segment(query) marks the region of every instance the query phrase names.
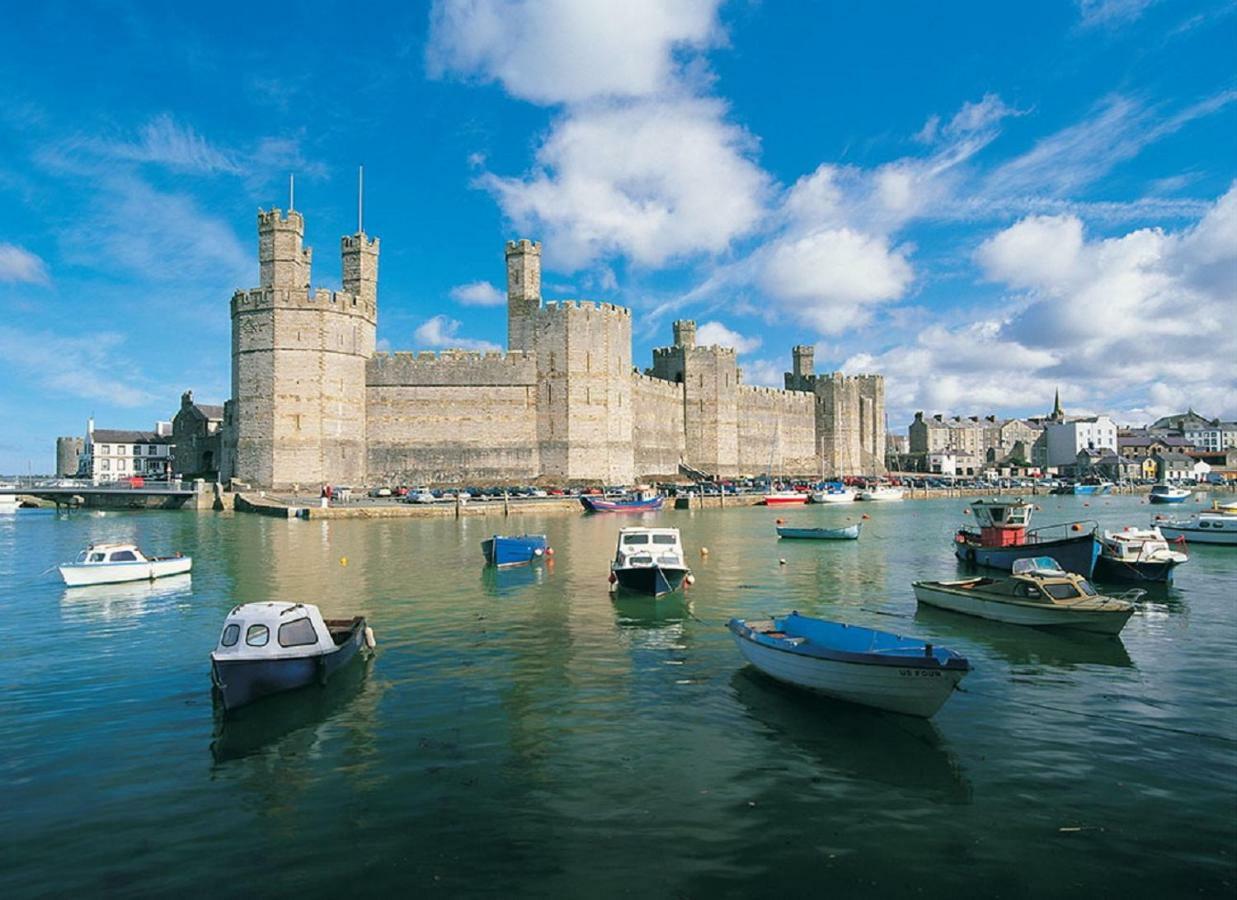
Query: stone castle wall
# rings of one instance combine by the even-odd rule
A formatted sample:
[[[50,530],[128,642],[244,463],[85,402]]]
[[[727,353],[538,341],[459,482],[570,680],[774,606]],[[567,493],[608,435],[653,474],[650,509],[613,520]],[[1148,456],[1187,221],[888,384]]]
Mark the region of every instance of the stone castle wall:
[[[533,481],[540,473],[536,401],[537,380],[536,361],[531,355],[445,351],[441,353],[377,353],[368,363],[366,376],[367,466],[372,481],[385,484],[459,483],[469,481]]]
[[[684,398],[683,385],[637,373],[632,373],[633,428],[631,441],[633,448],[635,473],[637,477],[673,477],[678,475],[678,464],[685,456]]]
[[[738,468],[742,474],[755,475],[772,470],[773,475],[813,475],[819,472],[819,462],[816,451],[816,420],[815,399],[812,394],[745,385],[740,385],[738,393]]]
[[[738,429],[738,405],[739,373],[734,349],[715,346],[696,346],[693,344],[654,349],[654,364],[649,373],[654,377],[684,385],[685,462],[705,472],[726,476],[739,474]]]
[[[859,474],[877,475],[885,473],[884,378],[878,375],[843,376],[840,372],[825,376],[812,376],[812,386],[816,399],[816,427],[824,474],[829,475]]]

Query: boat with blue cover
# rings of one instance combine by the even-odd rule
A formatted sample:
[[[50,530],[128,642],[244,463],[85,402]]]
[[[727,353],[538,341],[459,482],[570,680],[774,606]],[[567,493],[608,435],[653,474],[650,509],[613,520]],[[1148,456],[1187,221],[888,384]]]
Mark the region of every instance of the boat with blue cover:
[[[961,528],[954,535],[954,552],[959,560],[968,564],[1010,571],[1017,560],[1045,556],[1052,556],[1064,570],[1090,578],[1100,550],[1095,523],[1074,523],[1029,529],[1033,506],[1022,499],[1008,500],[975,500],[969,507],[980,530]],[[1053,528],[1077,533],[1058,537],[1052,533]]]
[[[644,512],[661,510],[665,498],[653,490],[640,490],[618,498],[608,497],[598,494],[583,494],[578,498],[587,512]]]
[[[612,590],[618,588],[655,597],[660,597],[678,590],[690,577],[690,571],[686,565],[678,529],[633,527],[620,530],[615,558],[611,565],[610,584]]]
[[[857,540],[860,536],[862,523],[858,522],[847,526],[835,528],[799,528],[784,526],[777,526],[776,530],[779,538],[790,539],[831,540]]]
[[[760,620],[731,619],[727,625],[746,661],[774,679],[844,701],[924,718],[936,713],[970,669],[969,661],[957,653],[916,638],[909,638],[878,630],[800,615],[797,611],[784,616]]]
[[[316,684],[325,684],[332,675],[356,657],[359,651],[374,648],[373,633],[362,616],[345,619],[324,619],[316,606],[309,604],[278,602],[240,604],[229,611],[216,649],[211,653],[211,677],[216,694],[226,711],[241,707],[269,695]]]
[[[532,534],[504,536],[496,534],[480,543],[487,565],[501,568],[528,564],[544,557],[549,549],[547,537],[542,534]]]

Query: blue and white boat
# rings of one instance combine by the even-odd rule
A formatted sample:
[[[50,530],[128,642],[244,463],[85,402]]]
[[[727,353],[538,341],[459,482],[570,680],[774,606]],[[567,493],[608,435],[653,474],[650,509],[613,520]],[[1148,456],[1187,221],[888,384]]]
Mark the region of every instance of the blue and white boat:
[[[1100,549],[1095,523],[1047,526],[1039,529],[1028,529],[1033,506],[1023,500],[993,500],[975,500],[970,506],[978,531],[964,527],[959,529],[954,536],[954,552],[958,559],[967,564],[1011,571],[1017,560],[1051,555],[1065,571],[1091,577]],[[1067,529],[1077,533],[1059,537],[1051,536],[1048,529]]]
[[[531,534],[507,536],[497,534],[481,542],[481,546],[487,565],[501,568],[524,565],[545,557],[549,548],[547,537],[542,534]]]
[[[1120,531],[1105,531],[1101,540],[1102,550],[1095,569],[1095,577],[1105,581],[1172,584],[1174,567],[1189,561],[1188,554],[1171,548],[1160,530],[1155,527],[1144,529],[1127,527]]]
[[[1092,477],[1088,477],[1072,485],[1072,493],[1076,495],[1104,495],[1109,494],[1114,486],[1112,482]]]
[[[1156,504],[1169,504],[1182,503],[1191,496],[1191,491],[1166,484],[1157,484],[1152,487],[1149,496],[1149,502]]]
[[[362,616],[340,620],[325,620],[317,607],[311,604],[267,602],[238,605],[229,612],[216,649],[211,654],[211,676],[213,685],[225,711],[236,709],[269,695],[316,684],[325,684],[332,675],[349,662],[364,648],[374,648],[373,633]]]
[[[810,495],[811,502],[820,504],[827,503],[849,503],[855,501],[857,492],[839,481],[821,483]]]
[[[584,494],[579,497],[581,503],[585,510],[591,512],[641,512],[656,511],[661,509],[665,498],[654,491],[646,490],[641,490],[617,499],[613,498],[608,498],[602,495],[592,495]]]
[[[823,620],[793,612],[789,615],[756,621],[733,618],[727,623],[744,658],[759,670],[778,680],[841,700],[898,713],[927,718],[933,715],[950,696],[960,680],[970,671],[970,663],[956,652],[919,640],[859,626]]]
[[[615,558],[611,565],[610,584],[612,590],[619,588],[656,597],[660,597],[678,590],[691,576],[686,563],[678,529],[633,527],[620,530]]]
[[[835,528],[799,528],[783,526],[776,526],[778,537],[786,539],[833,540],[857,540],[860,536],[862,523],[858,522],[847,526]]]

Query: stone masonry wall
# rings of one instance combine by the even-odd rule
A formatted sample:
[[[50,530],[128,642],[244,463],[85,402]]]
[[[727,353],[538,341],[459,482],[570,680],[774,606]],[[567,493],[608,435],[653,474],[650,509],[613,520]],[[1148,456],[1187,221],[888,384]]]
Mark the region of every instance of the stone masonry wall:
[[[773,475],[815,475],[820,471],[816,450],[815,400],[812,394],[741,385],[738,392],[738,468],[743,475],[759,475],[772,469]]]
[[[632,396],[633,420],[632,441],[636,477],[651,476],[671,477],[678,474],[678,465],[685,452],[683,385],[645,375],[632,373]]]
[[[536,360],[521,353],[504,354],[446,351],[440,354],[426,353],[375,354],[367,366],[366,417],[368,432],[368,471],[372,483],[398,484],[532,481],[541,471],[537,441]]]

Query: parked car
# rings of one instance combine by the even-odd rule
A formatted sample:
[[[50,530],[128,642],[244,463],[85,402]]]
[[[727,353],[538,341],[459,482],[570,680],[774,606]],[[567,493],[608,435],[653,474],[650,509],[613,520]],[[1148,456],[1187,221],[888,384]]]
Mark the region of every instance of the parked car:
[[[369,491],[369,497],[380,498],[391,497],[393,492],[391,488],[387,487],[376,487]]]

